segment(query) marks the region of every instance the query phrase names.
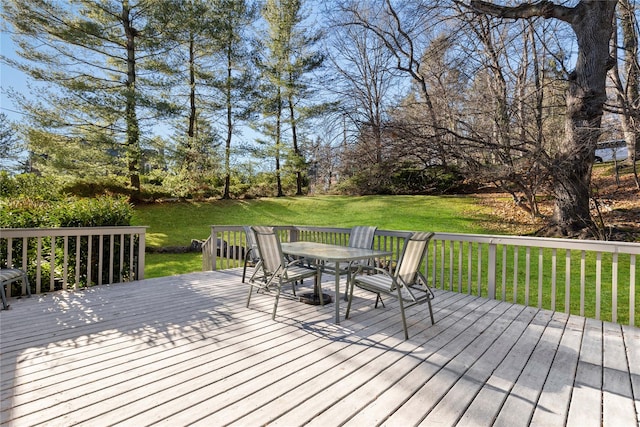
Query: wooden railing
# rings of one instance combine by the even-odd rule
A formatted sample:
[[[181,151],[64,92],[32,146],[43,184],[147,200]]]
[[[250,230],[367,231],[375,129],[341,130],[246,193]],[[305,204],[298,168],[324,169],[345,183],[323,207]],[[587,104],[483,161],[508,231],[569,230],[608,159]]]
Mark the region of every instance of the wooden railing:
[[[640,291],[636,270],[637,257],[640,253],[640,244],[636,243],[526,237],[435,233],[429,257],[430,277],[434,286],[445,289],[514,302],[530,306],[633,325],[639,325],[637,296]]]
[[[634,243],[505,236],[435,233],[424,264],[425,274],[433,287],[460,292],[599,319],[640,326],[638,311],[640,287],[636,270],[637,257],[640,253],[640,244]],[[235,268],[243,264],[246,243],[243,228],[239,226],[217,226],[212,226],[211,235],[203,249],[203,270]],[[283,241],[307,240],[346,245],[350,230],[343,228],[286,226],[277,228]],[[392,249],[397,257],[407,232],[377,230],[374,245],[375,249]]]
[[[39,228],[19,229],[0,229],[0,267],[19,268],[28,273],[32,293],[40,293],[62,289],[76,289],[83,287],[144,279],[145,261],[145,239],[146,227],[124,227]],[[22,293],[26,292],[23,285]]]

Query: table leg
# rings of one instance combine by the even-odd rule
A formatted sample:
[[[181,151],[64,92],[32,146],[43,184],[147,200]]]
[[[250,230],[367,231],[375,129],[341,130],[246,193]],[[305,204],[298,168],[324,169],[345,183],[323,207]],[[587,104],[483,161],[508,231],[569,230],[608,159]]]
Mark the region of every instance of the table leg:
[[[334,297],[335,303],[335,323],[338,324],[340,323],[340,316],[339,303],[340,299],[339,292],[339,284],[340,278],[339,269],[339,265],[340,264],[336,263],[335,274],[335,299]]]

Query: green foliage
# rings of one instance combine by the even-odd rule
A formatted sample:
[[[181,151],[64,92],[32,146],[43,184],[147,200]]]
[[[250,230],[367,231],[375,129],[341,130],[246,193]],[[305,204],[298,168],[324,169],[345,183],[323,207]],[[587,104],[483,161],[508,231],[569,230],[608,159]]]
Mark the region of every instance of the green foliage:
[[[80,197],[93,197],[107,194],[116,195],[114,194],[127,195],[131,195],[131,189],[125,176],[107,175],[109,176],[97,177],[90,179],[73,179],[63,187],[65,192]]]
[[[22,197],[34,200],[57,200],[63,197],[63,184],[62,180],[52,175],[44,177],[33,174],[21,174],[12,176],[5,171],[0,171],[0,199],[5,199]]]
[[[133,214],[133,207],[128,202],[126,197],[99,196],[94,198],[69,197],[65,192],[65,187],[60,179],[52,176],[42,177],[32,174],[26,174],[11,176],[4,172],[0,172],[0,227],[9,228],[106,226],[129,225]]]
[[[115,198],[108,195],[90,199],[71,197],[62,200],[46,201],[23,197],[12,199],[0,199],[0,227],[5,228],[58,227],[124,226],[129,225],[133,214],[133,208],[124,197]]]
[[[432,195],[458,192],[463,189],[465,178],[459,171],[453,168],[447,168],[440,166],[434,166],[426,168],[418,168],[410,164],[401,164],[399,165],[386,165],[382,166],[374,165],[359,170],[347,179],[340,182],[334,189],[339,192],[352,195],[383,194],[391,195],[414,194]]]

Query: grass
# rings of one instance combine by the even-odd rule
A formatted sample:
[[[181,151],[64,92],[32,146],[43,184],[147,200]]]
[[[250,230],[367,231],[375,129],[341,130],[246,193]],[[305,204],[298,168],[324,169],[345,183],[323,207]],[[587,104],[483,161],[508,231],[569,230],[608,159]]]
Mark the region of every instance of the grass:
[[[463,233],[489,233],[494,231],[486,228],[490,216],[487,208],[479,205],[473,197],[434,196],[366,196],[360,197],[338,196],[321,196],[317,197],[300,197],[268,198],[253,200],[224,200],[205,202],[161,203],[136,206],[132,224],[148,226],[146,237],[147,247],[155,248],[173,246],[188,246],[192,239],[204,240],[210,235],[210,225],[299,225],[349,227],[362,224],[375,225],[381,229],[397,230],[452,231]],[[160,277],[197,271],[201,270],[202,256],[198,253],[176,254],[155,254],[147,254],[145,273],[146,278]]]
[[[400,230],[451,231],[463,233],[488,233],[492,231],[478,224],[485,222],[489,216],[485,208],[479,206],[473,197],[406,196],[370,196],[360,197],[338,196],[321,196],[293,198],[268,198],[256,200],[226,200],[207,202],[161,203],[136,207],[132,225],[148,226],[146,237],[148,247],[188,246],[192,239],[205,239],[210,235],[210,225],[297,225],[350,227],[354,225],[370,224],[382,229]]]

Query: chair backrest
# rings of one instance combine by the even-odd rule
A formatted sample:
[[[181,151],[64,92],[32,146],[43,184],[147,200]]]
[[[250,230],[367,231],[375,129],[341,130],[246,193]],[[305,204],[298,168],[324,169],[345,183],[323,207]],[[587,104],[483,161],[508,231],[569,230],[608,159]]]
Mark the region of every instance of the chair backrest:
[[[262,262],[262,266],[266,275],[270,275],[277,274],[280,270],[284,269],[285,264],[284,255],[283,255],[279,238],[273,227],[257,226],[252,227],[255,234],[257,244],[260,254]]]
[[[251,226],[244,226],[243,228],[245,232],[245,236],[247,244],[247,250],[250,258],[252,262],[257,263],[260,259],[260,255],[254,231]]]
[[[425,254],[429,240],[430,240],[435,233],[429,232],[415,232],[406,240],[402,253],[395,271],[396,277],[402,280],[402,282],[408,285],[413,283]]]
[[[349,247],[369,249],[373,247],[375,233],[378,227],[372,226],[354,226],[351,230],[348,245]]]

